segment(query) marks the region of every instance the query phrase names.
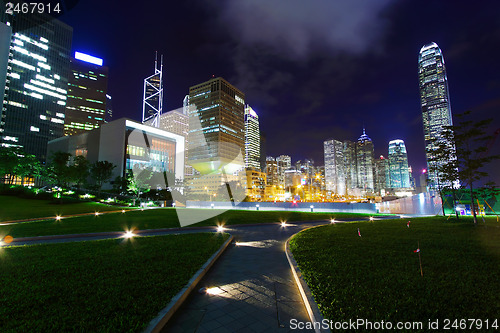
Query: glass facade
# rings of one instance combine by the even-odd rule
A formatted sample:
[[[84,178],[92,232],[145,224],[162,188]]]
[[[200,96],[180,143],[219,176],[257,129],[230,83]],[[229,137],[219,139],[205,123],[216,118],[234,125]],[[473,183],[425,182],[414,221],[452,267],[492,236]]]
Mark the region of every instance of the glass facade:
[[[390,180],[389,161],[381,155],[378,159],[375,160],[375,192],[381,195],[381,196],[385,195],[385,190],[390,188]]]
[[[217,169],[220,163],[231,163],[239,154],[244,155],[245,149],[244,102],[245,95],[239,90],[221,78],[215,78],[206,82],[190,87],[189,94],[189,130],[188,163],[201,172],[209,172]]]
[[[356,156],[357,176],[358,188],[367,192],[374,192],[374,146],[372,141],[366,134],[363,128],[363,133],[358,140],[356,146]]]
[[[248,104],[245,109],[245,167],[250,168],[260,169],[260,142],[259,119],[257,114]]]
[[[331,191],[336,194],[341,195],[346,195],[346,180],[344,150],[344,146],[343,142],[335,140],[328,140],[324,142],[325,182],[326,190]]]
[[[388,151],[390,179],[390,187],[395,189],[400,188],[410,188],[410,179],[408,163],[407,153],[405,145],[403,140],[393,140],[389,142],[389,151]]]
[[[145,142],[143,137],[129,135],[136,129],[128,128],[127,129],[126,160],[126,170],[132,170],[135,168],[143,169],[150,166],[154,172],[162,172],[166,171],[171,173],[175,173],[175,162],[176,144],[175,140],[163,138],[147,132],[148,139],[145,147]]]
[[[19,15],[6,17],[12,28],[12,33],[5,86],[5,90],[0,127],[0,141],[3,146],[13,145],[22,147],[26,153],[35,155],[42,161],[46,161],[47,145],[48,141],[63,136],[67,98],[70,53],[72,34],[72,28],[57,20],[45,20],[40,16]]]
[[[443,56],[441,50],[436,43],[431,43],[422,47],[419,54],[418,65],[420,95],[422,111],[424,134],[426,149],[426,155],[429,172],[429,177],[431,187],[437,183],[436,175],[432,172],[433,168],[429,161],[433,156],[432,151],[436,148],[432,141],[434,139],[440,139],[444,126],[452,125],[452,118],[445,65]]]
[[[357,188],[357,174],[356,147],[356,143],[348,140],[343,142],[344,160],[345,169],[346,177],[346,188],[349,195],[352,191],[352,190]]]
[[[107,102],[108,68],[94,63],[72,58],[70,62],[71,73],[68,84],[68,90],[65,121],[64,128],[64,135],[72,135],[77,134],[97,128],[106,122]]]

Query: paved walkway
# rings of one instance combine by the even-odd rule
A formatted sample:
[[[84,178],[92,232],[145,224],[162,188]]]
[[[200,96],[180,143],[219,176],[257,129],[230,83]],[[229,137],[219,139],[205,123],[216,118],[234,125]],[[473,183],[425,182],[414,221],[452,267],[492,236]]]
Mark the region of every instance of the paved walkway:
[[[198,284],[198,289],[202,287],[210,288],[208,293],[194,292],[165,327],[163,332],[288,332],[301,332],[290,328],[290,320],[295,319],[303,322],[310,321],[292,274],[285,252],[285,242],[292,235],[303,229],[316,225],[326,224],[324,222],[291,224],[283,228],[279,225],[243,226],[231,228],[227,231],[234,235],[236,243],[226,250],[202,281]]]

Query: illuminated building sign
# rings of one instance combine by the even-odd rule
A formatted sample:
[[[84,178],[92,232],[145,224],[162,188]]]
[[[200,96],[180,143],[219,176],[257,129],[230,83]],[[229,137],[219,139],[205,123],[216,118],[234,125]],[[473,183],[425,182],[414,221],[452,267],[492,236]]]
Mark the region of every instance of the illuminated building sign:
[[[94,64],[100,66],[104,65],[103,64],[103,60],[99,58],[93,56],[78,52],[75,52],[75,54],[74,58],[79,60]]]

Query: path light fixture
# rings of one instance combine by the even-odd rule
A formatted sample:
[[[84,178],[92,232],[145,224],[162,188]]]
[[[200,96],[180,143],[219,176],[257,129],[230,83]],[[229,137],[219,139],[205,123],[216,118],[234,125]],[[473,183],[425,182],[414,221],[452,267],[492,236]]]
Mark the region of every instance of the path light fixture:
[[[124,238],[129,239],[134,237],[136,235],[130,230],[129,230],[125,232],[123,236]]]

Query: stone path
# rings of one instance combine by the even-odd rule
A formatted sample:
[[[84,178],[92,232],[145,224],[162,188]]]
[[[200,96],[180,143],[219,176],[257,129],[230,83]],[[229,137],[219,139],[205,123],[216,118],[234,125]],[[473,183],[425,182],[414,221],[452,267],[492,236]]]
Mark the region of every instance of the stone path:
[[[310,321],[292,274],[285,252],[285,242],[292,235],[303,229],[316,225],[325,224],[325,222],[290,224],[284,228],[280,225],[243,226],[235,227],[226,230],[235,236],[236,243],[230,246],[199,284],[198,289],[204,287],[209,289],[206,293],[194,292],[177,312],[162,332],[301,332],[290,328],[290,320],[295,319],[303,322]]]

